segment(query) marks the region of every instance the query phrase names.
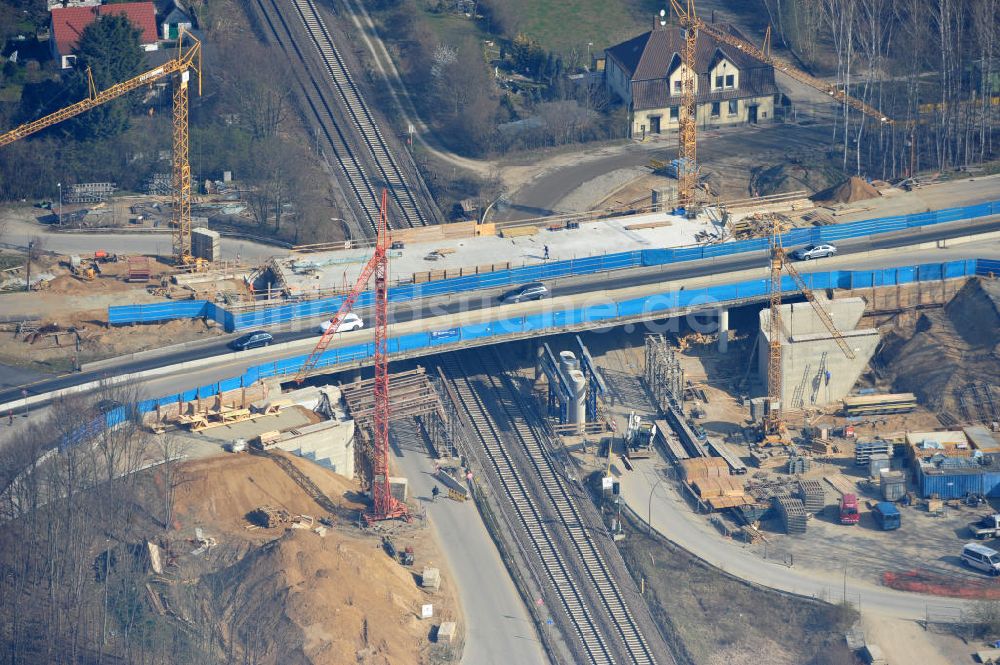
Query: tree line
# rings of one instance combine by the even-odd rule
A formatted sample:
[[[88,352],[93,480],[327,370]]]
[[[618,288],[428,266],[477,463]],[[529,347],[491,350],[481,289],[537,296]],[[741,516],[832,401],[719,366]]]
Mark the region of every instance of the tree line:
[[[155,438],[143,429],[133,409],[121,424],[112,428],[102,423],[81,438],[79,426],[103,418],[91,399],[65,399],[52,405],[49,417],[36,416],[6,443],[0,465],[0,625],[5,663],[142,663],[155,664],[211,662],[209,634],[192,635],[190,630],[157,615],[150,609],[145,538],[172,525],[172,496],[180,479],[176,467],[180,446],[174,438]],[[135,404],[138,396],[129,388],[104,386],[95,397],[127,405]],[[4,414],[5,418],[22,418],[21,414]],[[159,462],[151,471],[144,467]]]
[[[1000,0],[762,0],[781,40],[804,65],[822,74],[831,74],[854,95],[894,119],[894,125],[885,125],[844,108],[834,136],[846,171],[864,172],[866,164],[872,175],[894,177],[929,169],[945,170],[979,164],[997,158],[997,131],[1000,109]]]

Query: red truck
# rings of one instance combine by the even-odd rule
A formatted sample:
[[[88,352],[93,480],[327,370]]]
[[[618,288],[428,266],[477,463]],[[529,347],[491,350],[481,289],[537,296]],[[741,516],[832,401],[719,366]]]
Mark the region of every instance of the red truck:
[[[853,494],[844,494],[840,502],[840,520],[841,524],[850,525],[857,524],[860,519],[857,497]]]

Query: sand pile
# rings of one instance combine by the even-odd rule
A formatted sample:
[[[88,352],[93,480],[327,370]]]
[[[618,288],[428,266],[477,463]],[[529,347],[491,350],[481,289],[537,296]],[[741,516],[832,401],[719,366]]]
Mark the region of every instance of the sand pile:
[[[286,456],[329,497],[345,509],[323,537],[307,529],[276,528],[247,530],[245,515],[262,504],[319,518],[326,513],[272,460],[248,454],[228,455],[184,463],[176,490],[174,538],[184,540],[199,526],[219,542],[210,556],[181,556],[180,578],[197,578],[196,601],[185,605],[199,608],[201,616],[193,620],[209,622],[226,652],[236,660],[269,665],[420,665],[431,661],[434,646],[428,639],[432,626],[443,620],[456,620],[457,606],[453,589],[445,587],[430,596],[420,589],[414,576],[424,565],[439,566],[439,556],[429,531],[405,527],[393,536],[398,546],[416,545],[417,562],[413,568],[406,568],[383,552],[379,538],[362,534],[352,524],[361,505],[353,500],[359,484],[295,456]],[[425,621],[418,618],[423,603],[434,604],[435,620]],[[186,545],[174,549],[190,551]]]
[[[289,531],[279,539],[252,551],[235,565],[211,575],[206,580],[215,593],[216,608],[230,640],[238,645],[253,645],[255,663],[354,665],[358,663],[410,665],[422,661],[418,654],[427,643],[428,627],[418,618],[421,604],[430,600],[417,587],[409,571],[372,546],[372,542],[352,539],[337,533],[320,538],[309,531]]]
[[[880,193],[870,184],[858,176],[852,176],[847,180],[835,186],[819,192],[811,197],[813,201],[830,204],[845,204],[879,197]]]
[[[178,486],[175,496],[175,514],[186,527],[202,526],[242,535],[246,534],[246,514],[255,508],[266,505],[282,508],[292,515],[304,514],[319,518],[326,512],[301,490],[298,485],[271,460],[247,454],[238,454],[193,461],[183,466],[183,482]],[[351,500],[357,488],[357,484],[298,457],[285,455],[333,501],[343,508],[342,519],[365,505]],[[274,533],[264,537],[274,538]]]
[[[920,317],[911,330],[898,331],[886,338],[886,343],[877,360],[884,376],[890,380],[894,389],[901,392],[914,392],[928,406],[940,412],[958,413],[956,392],[972,382],[1000,383],[1000,282],[974,280],[969,281],[943,309],[929,311]]]

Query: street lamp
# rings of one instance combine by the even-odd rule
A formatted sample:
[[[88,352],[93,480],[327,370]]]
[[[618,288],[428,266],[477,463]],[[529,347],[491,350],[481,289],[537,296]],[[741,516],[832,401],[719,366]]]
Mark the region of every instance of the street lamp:
[[[59,205],[58,218],[58,222],[61,227],[62,223],[62,215],[63,211],[61,182],[57,182],[57,186],[59,194]]]

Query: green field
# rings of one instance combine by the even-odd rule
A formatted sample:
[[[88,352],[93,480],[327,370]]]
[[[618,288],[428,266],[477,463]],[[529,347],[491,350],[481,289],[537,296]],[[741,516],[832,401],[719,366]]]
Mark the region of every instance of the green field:
[[[655,13],[641,0],[551,0],[545,3],[534,0],[506,0],[521,18],[518,28],[520,32],[539,42],[544,49],[568,55],[574,50],[586,58],[589,42],[593,43],[592,50],[596,52],[650,29]]]

